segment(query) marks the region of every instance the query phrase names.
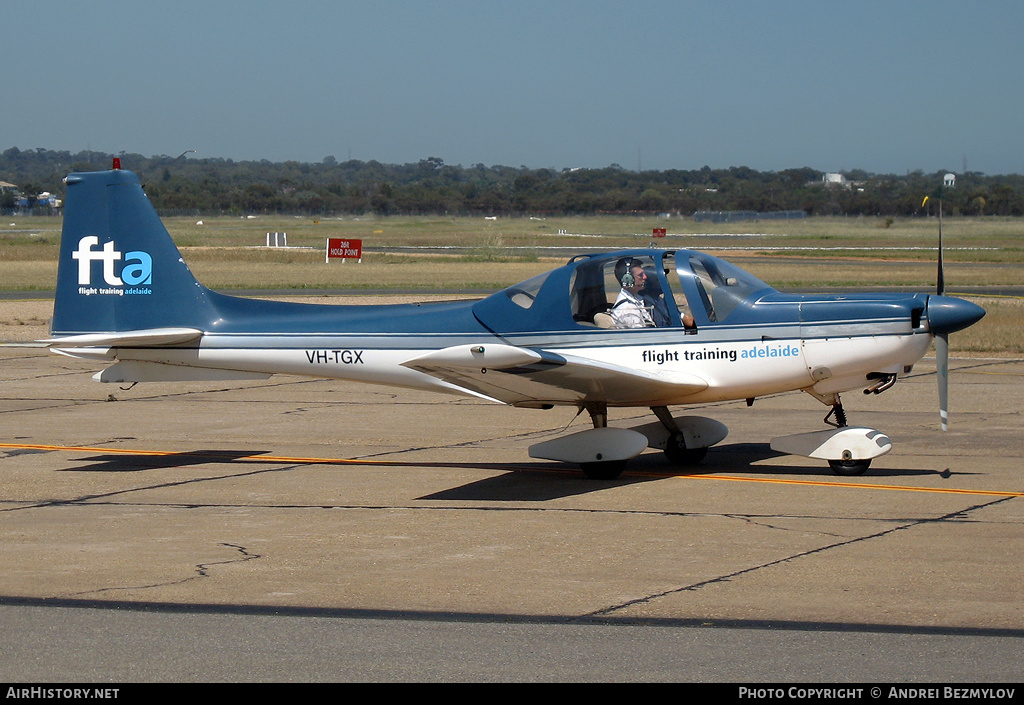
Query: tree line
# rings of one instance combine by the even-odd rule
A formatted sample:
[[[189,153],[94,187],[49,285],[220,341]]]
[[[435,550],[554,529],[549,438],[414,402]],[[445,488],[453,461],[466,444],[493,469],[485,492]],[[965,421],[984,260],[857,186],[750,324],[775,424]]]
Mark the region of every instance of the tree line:
[[[512,215],[675,214],[688,216],[701,211],[802,211],[808,215],[916,216],[934,212],[934,201],[922,207],[923,197],[936,195],[946,172],[925,173],[920,170],[901,175],[869,173],[861,170],[842,171],[843,183],[825,182],[824,173],[807,167],[762,172],[744,167],[633,171],[616,164],[601,168],[562,169],[446,164],[437,156],[402,165],[358,160],[339,161],[330,155],[318,163],[229,160],[220,158],[190,158],[87,151],[23,150],[13,147],[0,152],[0,180],[12,183],[25,195],[47,191],[64,197],[63,177],[71,172],[110,169],[113,155],[119,157],[123,167],[138,174],[152,203],[162,214],[297,214]],[[957,174],[955,188],[942,190],[944,214],[1024,216],[1024,176],[1014,174],[993,176],[969,172]],[[14,194],[3,192],[0,210],[8,212],[16,205]]]

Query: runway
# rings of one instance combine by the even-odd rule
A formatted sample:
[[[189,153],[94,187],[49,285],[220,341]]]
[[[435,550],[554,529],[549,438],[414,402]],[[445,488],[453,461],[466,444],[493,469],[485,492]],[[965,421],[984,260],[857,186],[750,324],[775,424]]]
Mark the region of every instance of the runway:
[[[30,348],[0,348],[0,419],[0,617],[5,625],[0,680],[505,680],[1018,681],[1024,674],[1019,655],[1024,638],[1024,483],[1020,453],[1024,360],[954,360],[951,366],[951,430],[939,431],[933,359],[881,396],[845,395],[851,422],[885,430],[895,444],[862,478],[839,478],[818,461],[779,455],[768,447],[770,437],[820,428],[827,408],[800,393],[686,409],[728,424],[731,434],[697,469],[682,473],[654,450],[644,454],[615,482],[591,482],[573,467],[528,458],[528,445],[589,424],[570,409],[520,410],[469,399],[294,377],[239,383],[151,383],[124,389],[91,381],[97,366]],[[650,420],[637,410],[620,410],[609,423],[626,427]],[[55,635],[77,635],[62,648]]]

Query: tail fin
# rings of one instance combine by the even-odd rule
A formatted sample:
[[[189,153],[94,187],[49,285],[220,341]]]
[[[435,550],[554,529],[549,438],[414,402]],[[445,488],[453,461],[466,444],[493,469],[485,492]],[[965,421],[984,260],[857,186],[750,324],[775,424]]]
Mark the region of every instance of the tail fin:
[[[178,250],[150,203],[134,173],[116,169],[112,171],[73,174],[66,177],[67,191],[51,334],[55,337],[185,327],[207,329],[217,316],[210,291],[198,283],[182,259]]]

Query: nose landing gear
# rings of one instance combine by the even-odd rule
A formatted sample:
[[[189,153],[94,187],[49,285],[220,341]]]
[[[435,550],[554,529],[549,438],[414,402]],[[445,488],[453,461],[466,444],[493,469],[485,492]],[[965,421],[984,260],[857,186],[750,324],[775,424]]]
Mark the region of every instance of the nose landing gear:
[[[866,473],[873,458],[883,455],[891,450],[891,440],[881,432],[870,428],[849,426],[846,414],[839,396],[835,395],[829,412],[823,421],[834,429],[781,437],[771,440],[772,449],[785,453],[826,460],[834,473],[843,476],[857,476]]]

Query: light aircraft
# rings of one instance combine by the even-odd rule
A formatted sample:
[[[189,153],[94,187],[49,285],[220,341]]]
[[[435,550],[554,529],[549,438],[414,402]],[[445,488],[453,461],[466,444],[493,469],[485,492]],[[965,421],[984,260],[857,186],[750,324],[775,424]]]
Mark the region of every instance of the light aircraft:
[[[839,394],[856,389],[878,394],[892,386],[937,341],[942,425],[946,426],[947,336],[980,320],[985,310],[967,301],[938,294],[785,294],[721,259],[697,251],[646,249],[575,256],[565,265],[476,301],[356,306],[264,301],[225,295],[205,288],[193,277],[133,173],[116,164],[110,171],[69,174],[51,336],[45,342],[54,352],[111,364],[93,377],[102,382],[262,379],[276,373],[342,379],[477,397],[522,408],[574,407],[588,412],[594,428],[530,446],[529,456],[577,464],[592,478],[613,479],[647,447],[662,449],[673,464],[695,463],[727,435],[727,427],[711,418],[673,414],[668,407],[761,397],[799,389],[829,407],[824,429],[772,439],[775,450],[826,460],[839,475],[857,475],[892,447],[889,438],[875,429],[849,425]],[[608,410],[615,407],[649,407],[657,420],[631,430],[608,425]],[[632,310],[643,318],[660,318],[655,326],[624,329],[617,301],[627,292],[646,303]]]

